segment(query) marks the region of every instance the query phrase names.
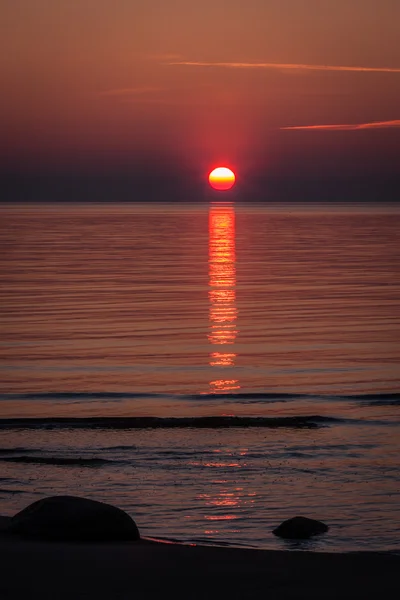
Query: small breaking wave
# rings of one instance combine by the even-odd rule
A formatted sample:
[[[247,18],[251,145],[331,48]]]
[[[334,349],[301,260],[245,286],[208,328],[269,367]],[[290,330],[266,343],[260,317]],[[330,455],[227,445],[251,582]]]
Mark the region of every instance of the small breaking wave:
[[[208,429],[243,428],[316,428],[340,421],[342,419],[318,415],[308,416],[260,417],[225,416],[183,417],[85,417],[79,418],[59,417],[37,418],[20,418],[0,419],[0,429],[126,429],[162,429],[185,428]]]

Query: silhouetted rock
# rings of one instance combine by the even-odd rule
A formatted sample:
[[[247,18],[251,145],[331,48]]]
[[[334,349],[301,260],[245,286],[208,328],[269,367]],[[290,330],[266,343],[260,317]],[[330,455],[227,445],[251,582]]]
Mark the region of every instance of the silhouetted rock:
[[[320,521],[300,516],[296,516],[281,523],[273,532],[277,536],[289,539],[306,539],[318,534],[327,532],[329,528],[326,524]]]
[[[91,541],[134,540],[140,539],[139,531],[133,519],[126,513],[120,509],[108,504],[83,498],[71,496],[55,496],[42,499],[33,503],[15,515],[11,520],[7,529],[11,533],[16,533],[24,536],[48,540],[77,541]]]

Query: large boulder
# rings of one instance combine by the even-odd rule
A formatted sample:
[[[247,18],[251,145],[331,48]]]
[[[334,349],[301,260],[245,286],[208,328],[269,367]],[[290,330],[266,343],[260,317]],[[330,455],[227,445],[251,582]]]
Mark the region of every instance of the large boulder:
[[[281,523],[273,532],[277,536],[289,539],[307,539],[315,535],[327,532],[329,528],[326,524],[320,521],[300,516],[296,516]]]
[[[53,496],[36,501],[15,515],[11,520],[7,528],[10,533],[15,533],[27,537],[46,540],[79,541],[97,541],[136,540],[140,539],[139,531],[133,519],[124,511],[109,504],[74,496]]]

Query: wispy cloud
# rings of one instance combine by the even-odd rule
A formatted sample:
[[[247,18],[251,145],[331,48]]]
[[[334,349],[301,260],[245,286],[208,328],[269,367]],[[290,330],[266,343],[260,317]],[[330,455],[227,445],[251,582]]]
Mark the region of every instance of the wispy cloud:
[[[322,130],[335,131],[345,131],[366,130],[371,129],[392,128],[396,128],[400,127],[400,119],[397,120],[385,121],[368,122],[370,123],[352,124],[316,125],[290,126],[291,127],[283,127],[280,129],[287,130],[301,130],[318,131]]]
[[[162,88],[145,86],[138,86],[140,87],[123,88],[113,89],[99,92],[99,96],[120,97],[126,97],[139,96],[158,92],[162,91]]]
[[[171,66],[213,67],[221,68],[242,69],[286,70],[309,71],[323,71],[346,72],[369,72],[392,73],[400,73],[400,68],[382,67],[336,66],[330,65],[317,65],[289,63],[271,63],[249,62],[213,62],[191,61],[173,61],[165,63]]]

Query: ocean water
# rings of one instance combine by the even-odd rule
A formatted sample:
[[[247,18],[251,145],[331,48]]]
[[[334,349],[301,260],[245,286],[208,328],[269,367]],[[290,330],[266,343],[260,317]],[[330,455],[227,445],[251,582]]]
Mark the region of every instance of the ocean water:
[[[192,542],[325,551],[372,550],[399,551],[400,495],[399,453],[400,355],[400,210],[394,206],[272,206],[206,202],[202,205],[181,204],[87,205],[3,205],[0,209],[1,277],[0,514],[11,515],[39,497],[52,494],[77,494],[115,504],[130,512],[144,535]],[[286,518],[300,514],[320,519],[331,525],[328,533],[306,543],[289,543],[274,537],[271,530]]]

